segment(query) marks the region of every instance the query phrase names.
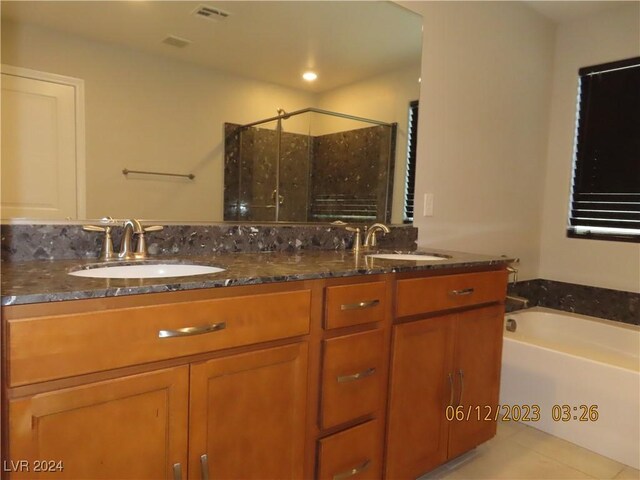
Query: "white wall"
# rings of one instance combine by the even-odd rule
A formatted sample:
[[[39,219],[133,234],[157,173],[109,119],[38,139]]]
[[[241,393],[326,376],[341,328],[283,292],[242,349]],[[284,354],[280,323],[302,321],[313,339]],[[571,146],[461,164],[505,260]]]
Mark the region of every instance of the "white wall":
[[[406,7],[422,15],[424,21],[417,171],[415,226],[419,228],[419,245],[480,253],[513,255],[521,258],[520,279],[537,278],[538,272],[542,194],[549,109],[554,33],[553,23],[519,2],[400,2]],[[422,197],[426,192],[435,193],[434,216],[422,217]]]
[[[276,115],[276,108],[292,111],[312,106],[390,122],[399,120],[395,176],[393,221],[401,224],[406,156],[406,125],[408,102],[419,95],[419,66],[403,69],[320,94],[299,91],[231,75],[185,63],[63,33],[32,25],[18,25],[3,19],[2,28],[2,62],[7,64],[79,78],[85,80],[86,96],[87,173],[87,214],[90,219],[104,216],[153,218],[168,220],[201,221],[222,220],[223,204],[223,122],[246,123]],[[289,132],[321,134],[328,131],[317,122],[322,116],[301,115],[284,121],[283,127]],[[125,167],[132,169],[196,174],[196,181],[134,175],[124,177],[120,171]],[[344,125],[332,121],[332,125],[352,129],[370,125],[353,121]],[[263,127],[276,128],[274,123]]]
[[[566,238],[566,231],[572,164],[578,68],[628,58],[640,55],[640,3],[630,1],[628,5],[560,24],[557,30],[551,112],[544,196],[541,249],[540,276],[549,279],[636,292],[640,292],[640,245],[630,243]]]
[[[21,26],[2,21],[2,63],[84,79],[86,102],[87,216],[93,219],[108,215],[118,218],[148,218],[168,220],[205,221],[222,220],[223,204],[223,122],[246,123],[275,115],[278,107],[291,111],[312,105],[315,98],[313,94],[234,76],[100,42],[92,41],[33,26]],[[124,167],[136,170],[147,170],[196,174],[195,180],[131,176],[127,178],[121,172]],[[288,129],[295,128],[297,120],[288,121]]]
[[[392,223],[399,224],[403,223],[404,187],[406,168],[408,111],[410,101],[418,99],[420,90],[418,80],[420,76],[420,66],[416,65],[395,71],[320,94],[318,98],[318,104],[319,108],[391,123],[398,122],[397,130],[392,211]],[[328,123],[326,117],[323,122],[317,125],[320,134],[328,133],[345,129],[364,128],[372,125],[362,123],[357,125],[353,121],[331,118]]]

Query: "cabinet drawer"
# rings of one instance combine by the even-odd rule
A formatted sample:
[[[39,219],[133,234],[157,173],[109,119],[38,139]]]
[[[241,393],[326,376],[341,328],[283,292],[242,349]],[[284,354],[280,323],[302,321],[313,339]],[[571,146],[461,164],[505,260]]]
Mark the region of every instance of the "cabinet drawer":
[[[318,480],[341,480],[351,478],[359,480],[381,478],[381,464],[380,433],[377,419],[363,424],[320,440],[318,448]]]
[[[497,271],[401,280],[397,281],[396,313],[397,317],[413,315],[492,302],[502,301],[506,294],[507,273],[505,270]]]
[[[8,345],[9,385],[16,386],[188,355],[307,334],[310,320],[310,290],[294,291],[159,305],[116,309],[95,312],[9,320],[8,325]]]
[[[372,282],[359,284],[329,287],[326,290],[325,328],[330,329],[375,322],[383,320],[386,306],[386,282]]]
[[[381,398],[384,393],[384,333],[381,329],[368,332],[360,333],[323,341],[323,358],[321,412],[321,423],[323,428],[328,428],[374,412],[380,407]]]

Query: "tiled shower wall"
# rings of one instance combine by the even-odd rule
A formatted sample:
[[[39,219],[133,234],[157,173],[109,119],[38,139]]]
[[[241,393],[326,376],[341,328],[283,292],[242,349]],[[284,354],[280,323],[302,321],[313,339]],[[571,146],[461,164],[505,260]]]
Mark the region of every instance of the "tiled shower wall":
[[[311,213],[314,220],[323,220],[316,217],[321,211],[318,199],[324,197],[343,198],[345,203],[356,201],[369,204],[371,214],[378,221],[384,222],[390,217],[391,201],[391,191],[387,192],[389,186],[393,184],[394,157],[390,152],[395,151],[395,144],[391,141],[395,136],[389,127],[377,126],[313,137],[311,184]],[[347,210],[336,201],[333,209],[324,210],[324,213],[329,213],[340,217]],[[367,208],[364,204],[358,208]]]
[[[275,190],[277,147],[277,132],[273,130],[252,128],[244,130],[241,136],[238,130],[239,125],[225,124],[224,215],[224,221],[275,221]],[[306,222],[310,175],[309,168],[309,136],[283,132],[281,144],[280,179],[280,219],[289,222]],[[238,209],[238,203],[242,204],[243,208]]]
[[[319,136],[313,136],[283,132],[281,141],[280,180],[280,207],[279,220],[288,222],[325,221],[345,217],[344,198],[371,205],[371,220],[386,221],[390,218],[391,192],[389,186],[393,184],[394,159],[391,152],[395,151],[395,130],[383,125]],[[277,149],[277,131],[268,129],[248,128],[239,134],[238,125],[225,123],[225,140],[224,221],[270,221],[275,219],[275,189]],[[319,212],[329,214],[331,218],[318,216]]]

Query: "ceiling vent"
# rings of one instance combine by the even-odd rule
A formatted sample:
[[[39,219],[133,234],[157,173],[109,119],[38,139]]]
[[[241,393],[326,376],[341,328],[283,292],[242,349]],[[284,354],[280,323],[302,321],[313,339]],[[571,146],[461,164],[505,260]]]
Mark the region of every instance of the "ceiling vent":
[[[170,35],[161,41],[163,43],[179,48],[183,48],[187,46],[193,42],[189,40],[172,35]]]
[[[192,14],[198,17],[213,21],[221,21],[227,19],[231,14],[227,12],[218,8],[204,5],[200,5]]]

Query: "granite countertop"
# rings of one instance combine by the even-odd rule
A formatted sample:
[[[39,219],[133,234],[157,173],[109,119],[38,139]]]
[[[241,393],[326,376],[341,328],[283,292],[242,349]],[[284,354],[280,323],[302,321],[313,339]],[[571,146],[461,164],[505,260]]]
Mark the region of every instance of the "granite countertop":
[[[137,279],[103,279],[69,276],[69,271],[103,265],[95,260],[48,260],[20,262],[2,262],[1,301],[2,306],[118,296],[232,286],[386,273],[474,267],[504,264],[514,259],[430,249],[427,253],[451,256],[443,260],[421,261],[392,260],[369,258],[363,253],[356,255],[348,251],[305,251],[293,253],[275,252],[253,253],[228,253],[204,256],[156,256],[144,261],[131,263],[178,263],[217,266],[226,270],[218,273],[184,277]]]

